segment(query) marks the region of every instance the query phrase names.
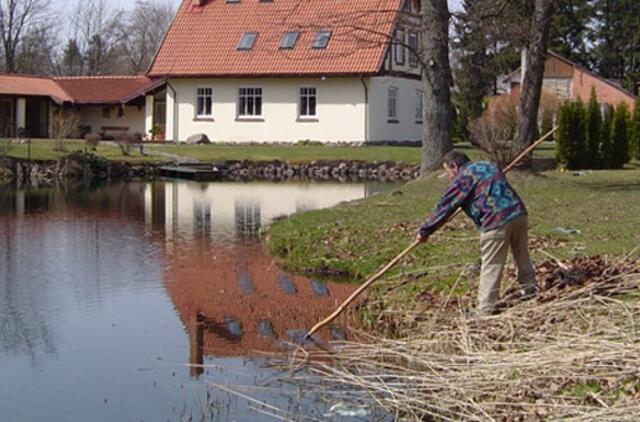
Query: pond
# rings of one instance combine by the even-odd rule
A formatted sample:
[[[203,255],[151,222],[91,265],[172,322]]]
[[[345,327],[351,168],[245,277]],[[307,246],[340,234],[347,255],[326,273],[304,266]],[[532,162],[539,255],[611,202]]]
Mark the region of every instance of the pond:
[[[303,332],[328,314],[353,291],[354,286],[308,279],[283,272],[266,253],[259,239],[265,226],[275,218],[300,211],[330,207],[340,202],[362,198],[398,186],[393,184],[272,183],[202,183],[178,181],[105,185],[91,188],[82,186],[24,190],[9,188],[0,189],[0,413],[6,421],[95,421],[272,420],[253,404],[224,389],[230,387],[277,407],[322,418],[329,404],[295,400],[288,386],[278,382],[281,373],[266,363],[265,354],[286,353],[297,332]],[[343,339],[345,321],[339,321],[322,335],[322,340]]]

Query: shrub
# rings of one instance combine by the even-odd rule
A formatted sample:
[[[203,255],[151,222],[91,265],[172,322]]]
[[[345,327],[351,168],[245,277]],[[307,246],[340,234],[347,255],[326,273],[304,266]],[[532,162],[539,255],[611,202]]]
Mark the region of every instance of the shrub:
[[[97,133],[89,133],[85,135],[85,137],[86,143],[90,150],[92,151],[96,151],[99,144],[102,139],[101,135]]]
[[[70,110],[62,109],[58,109],[54,114],[52,122],[52,129],[51,131],[54,142],[54,150],[59,151],[64,151],[64,141],[70,138],[78,136],[80,120],[76,113]]]
[[[502,166],[508,164],[515,156],[513,145],[513,141],[517,125],[517,109],[519,101],[519,93],[513,91],[512,93],[506,94],[496,98],[489,102],[485,111],[481,117],[471,121],[469,125],[471,141],[489,154],[492,160]]]
[[[624,167],[624,165],[630,161],[629,149],[629,128],[630,118],[627,103],[620,103],[616,108],[614,112],[611,133],[612,150],[613,154],[610,159],[611,168],[620,169]]]
[[[477,145],[491,156],[491,160],[503,166],[512,161],[519,152],[514,148],[513,141],[517,129],[518,109],[520,98],[520,92],[515,90],[510,93],[491,99],[481,117],[470,122],[469,127],[471,142]],[[541,123],[547,126],[541,128],[545,134],[552,128],[545,127],[553,125],[553,119],[558,107],[558,102],[554,94],[544,90],[541,95],[540,108]]]
[[[612,167],[612,158],[614,154],[611,134],[613,114],[612,106],[605,104],[603,115],[603,120],[600,150],[601,167],[607,169]]]
[[[566,102],[560,109],[558,113],[558,124],[559,128],[556,136],[557,142],[557,161],[564,167],[568,169],[580,169],[588,167],[586,137],[586,116],[583,103],[580,100],[576,102]]]
[[[636,158],[640,160],[640,101],[636,101],[631,122],[631,156]]]
[[[602,115],[600,105],[597,100],[595,88],[592,88],[591,94],[587,109],[587,124],[587,152],[588,164],[590,168],[598,168],[602,166],[602,158],[600,154],[600,148],[602,140],[602,128],[603,124],[602,119]]]
[[[116,136],[116,144],[120,147],[121,151],[124,156],[130,156],[131,150],[134,146],[142,142],[142,136],[138,133],[132,134],[128,132],[124,132]]]

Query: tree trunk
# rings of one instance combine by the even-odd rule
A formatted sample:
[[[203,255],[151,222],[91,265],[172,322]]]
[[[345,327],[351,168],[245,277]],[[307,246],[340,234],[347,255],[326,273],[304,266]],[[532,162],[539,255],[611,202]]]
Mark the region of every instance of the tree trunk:
[[[422,2],[423,50],[423,69],[422,73],[424,97],[423,105],[423,141],[421,171],[422,174],[440,167],[443,155],[452,149],[452,116],[451,93],[452,78],[449,60],[449,26],[450,14],[448,9],[447,0],[427,0]]]
[[[515,141],[515,149],[520,152],[533,143],[536,134],[538,115],[548,41],[549,28],[552,16],[554,0],[535,0],[535,9],[533,19],[533,24],[526,53],[525,74],[521,89],[521,95],[518,113],[518,120]],[[522,168],[529,168],[532,160],[528,159],[523,161]]]

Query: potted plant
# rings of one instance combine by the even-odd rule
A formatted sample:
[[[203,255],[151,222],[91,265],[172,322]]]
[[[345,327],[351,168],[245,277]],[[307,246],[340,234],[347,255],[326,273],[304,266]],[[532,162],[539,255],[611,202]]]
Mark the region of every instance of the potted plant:
[[[165,140],[165,135],[163,131],[160,127],[156,125],[149,131],[151,135],[152,140],[155,141],[161,142]]]

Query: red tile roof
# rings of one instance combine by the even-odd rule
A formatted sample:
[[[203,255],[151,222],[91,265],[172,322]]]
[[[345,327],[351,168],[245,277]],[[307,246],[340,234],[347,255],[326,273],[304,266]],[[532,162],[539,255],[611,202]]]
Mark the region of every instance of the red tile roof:
[[[391,34],[402,0],[275,0],[271,2],[261,2],[257,0],[243,0],[238,3],[228,3],[223,0],[207,0],[202,7],[194,6],[192,0],[183,0],[176,17],[149,71],[149,76],[265,76],[302,75],[371,74],[376,73],[381,69],[388,38]],[[313,49],[311,46],[317,30],[332,30],[331,38],[326,49]],[[300,31],[300,36],[293,49],[283,50],[279,48],[283,34],[288,31]],[[244,32],[259,32],[252,50],[238,51],[237,47]]]
[[[145,76],[106,76],[84,77],[68,77],[52,78],[32,76],[0,75],[0,95],[17,95],[50,97],[58,103],[66,102],[76,104],[115,104],[126,103],[164,84],[164,79],[152,79]]]
[[[6,75],[0,75],[0,94],[10,95],[41,96],[50,97],[55,101],[59,103],[72,101],[71,97],[59,86],[50,78],[28,76]]]
[[[125,103],[134,99],[150,90],[155,88],[164,83],[162,80],[154,80],[144,76],[139,75],[137,76],[106,76],[84,77],[66,77],[54,78],[55,82],[69,94],[75,104],[112,104]]]

